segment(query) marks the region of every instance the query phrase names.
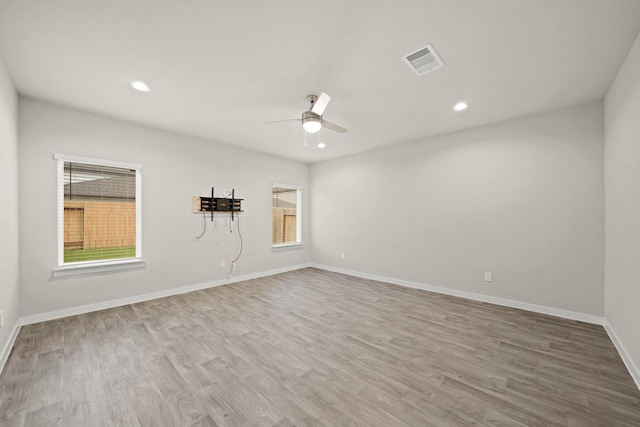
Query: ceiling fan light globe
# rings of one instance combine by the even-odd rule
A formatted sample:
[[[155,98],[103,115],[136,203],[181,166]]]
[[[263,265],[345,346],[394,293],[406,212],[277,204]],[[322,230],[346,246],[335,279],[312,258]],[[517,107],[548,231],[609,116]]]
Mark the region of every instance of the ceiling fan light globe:
[[[304,121],[303,126],[306,132],[309,133],[316,133],[320,130],[322,126],[321,121],[313,119],[308,119]]]

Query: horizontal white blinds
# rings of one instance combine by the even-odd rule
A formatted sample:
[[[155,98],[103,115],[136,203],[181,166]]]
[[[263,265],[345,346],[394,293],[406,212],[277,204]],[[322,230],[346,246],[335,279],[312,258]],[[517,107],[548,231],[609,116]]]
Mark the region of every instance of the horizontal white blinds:
[[[135,202],[136,188],[136,171],[133,169],[128,169],[71,162],[64,162],[64,190],[65,200],[91,199],[100,200],[119,200]]]
[[[298,192],[297,189],[284,188],[280,187],[273,187],[272,197],[273,207],[276,208],[296,208],[297,204],[297,196]]]

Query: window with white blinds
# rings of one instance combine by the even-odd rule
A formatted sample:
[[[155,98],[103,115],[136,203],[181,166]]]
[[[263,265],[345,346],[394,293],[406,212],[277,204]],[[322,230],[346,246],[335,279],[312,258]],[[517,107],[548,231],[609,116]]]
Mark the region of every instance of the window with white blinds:
[[[296,186],[281,184],[274,184],[272,188],[272,245],[276,246],[294,244],[302,243],[301,236],[301,188]]]
[[[140,259],[142,255],[141,228],[141,166],[133,164],[59,154],[53,156],[58,162],[57,194],[58,200],[58,266],[80,266]]]

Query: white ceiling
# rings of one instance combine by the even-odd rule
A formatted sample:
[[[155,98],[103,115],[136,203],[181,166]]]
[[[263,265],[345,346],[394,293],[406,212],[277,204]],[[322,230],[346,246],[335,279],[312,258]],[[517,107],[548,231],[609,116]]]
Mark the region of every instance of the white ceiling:
[[[201,0],[0,0],[0,52],[21,95],[185,134],[311,163],[396,143],[418,139],[603,98],[640,29],[640,0],[323,0],[226,1]],[[268,121],[298,117],[308,106],[306,95],[325,91],[332,97],[324,118],[350,129],[344,134],[321,130],[319,137],[328,147],[322,150],[315,147],[318,136],[311,136],[306,148],[301,124],[292,122],[264,125]],[[446,67],[417,77],[400,58],[430,43],[437,50]],[[147,94],[133,91],[128,84],[137,78],[147,82],[152,90]],[[461,99],[469,102],[471,108],[461,113],[452,112],[452,106]]]

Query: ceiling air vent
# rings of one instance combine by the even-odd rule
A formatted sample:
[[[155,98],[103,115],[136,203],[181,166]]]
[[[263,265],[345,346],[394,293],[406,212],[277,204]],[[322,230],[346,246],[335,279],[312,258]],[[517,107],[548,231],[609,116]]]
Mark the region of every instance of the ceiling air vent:
[[[413,71],[418,75],[422,75],[435,70],[444,66],[444,64],[431,45],[430,44],[402,58]]]

